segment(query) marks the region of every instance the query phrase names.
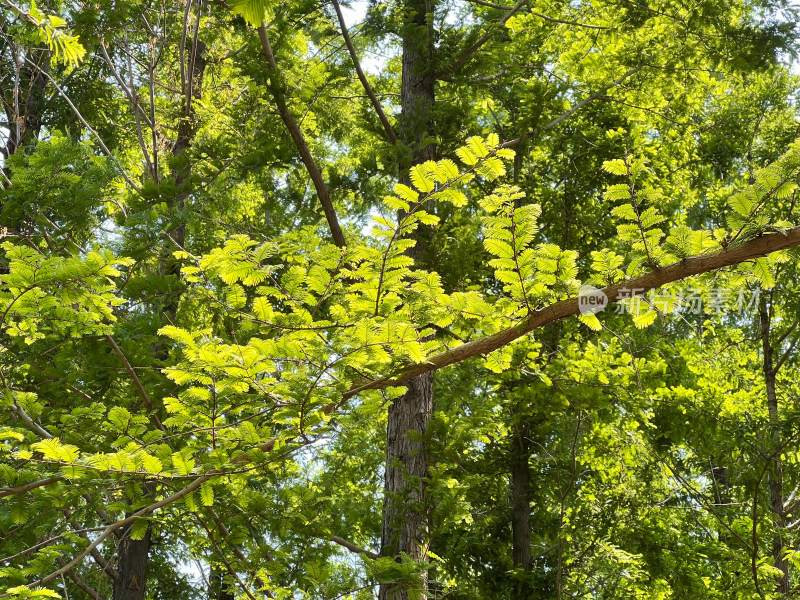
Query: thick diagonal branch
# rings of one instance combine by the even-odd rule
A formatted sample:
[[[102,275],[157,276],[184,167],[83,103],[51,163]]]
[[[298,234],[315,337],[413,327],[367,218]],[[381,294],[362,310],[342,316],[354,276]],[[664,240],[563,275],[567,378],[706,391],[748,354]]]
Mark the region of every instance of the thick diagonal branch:
[[[771,253],[800,245],[800,227],[795,227],[787,232],[764,235],[738,246],[703,255],[687,258],[670,265],[607,287],[603,291],[611,302],[646,293],[663,285],[765,256]],[[410,379],[474,357],[485,355],[498,349],[548,323],[579,314],[579,299],[573,296],[532,313],[518,324],[491,335],[467,343],[429,358],[426,362],[413,364],[388,377],[363,383],[351,389],[345,396],[350,397],[364,390],[379,389],[405,385]]]
[[[338,0],[333,0],[333,5],[336,12],[342,33],[358,77],[378,116],[390,141],[394,144],[397,142],[397,137],[380,103],[362,69],[354,46],[346,25]]]
[[[280,79],[274,55],[270,44],[265,25],[263,23],[258,29],[259,38],[266,58],[269,71],[269,87],[279,113],[291,136],[315,188],[319,200],[322,206],[334,243],[341,248],[347,246],[333,206],[328,189],[323,179],[322,174],[311,153],[304,137],[298,125],[291,114]]]

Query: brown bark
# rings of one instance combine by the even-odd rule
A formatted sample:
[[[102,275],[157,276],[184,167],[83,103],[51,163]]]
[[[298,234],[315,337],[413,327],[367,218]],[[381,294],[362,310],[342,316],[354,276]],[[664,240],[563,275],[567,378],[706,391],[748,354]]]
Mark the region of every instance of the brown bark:
[[[626,280],[602,289],[611,303],[626,298],[632,289],[638,296],[664,285],[696,275],[752,260],[780,250],[800,246],[800,226],[786,232],[764,235],[734,247],[710,253],[687,258],[666,267],[660,267],[643,275]],[[350,397],[364,390],[403,386],[410,379],[474,357],[485,355],[549,323],[579,314],[578,297],[573,297],[555,303],[533,312],[519,323],[497,333],[475,340],[428,358],[426,362],[414,364],[384,378],[360,383],[347,392],[346,396]]]
[[[783,573],[778,579],[776,589],[779,594],[787,595],[790,591],[789,580],[789,564],[784,555],[785,545],[782,536],[782,531],[786,525],[786,517],[783,500],[783,481],[782,464],[779,457],[772,459],[769,472],[768,484],[770,496],[770,508],[773,514],[773,522],[776,528],[772,542],[773,565]],[[778,401],[776,391],[776,370],[773,365],[774,357],[771,339],[771,310],[762,294],[759,305],[763,358],[763,370],[767,399],[770,433],[770,440],[773,447],[778,447],[781,442],[779,428]]]
[[[209,593],[209,600],[235,600],[235,595],[228,584],[225,582],[224,573],[221,569],[212,567],[209,579],[210,586]]]
[[[532,569],[530,512],[531,513],[529,460],[531,455],[530,445],[526,433],[517,427],[517,434],[512,451],[511,460],[512,532],[512,556],[514,567],[523,570],[527,573]],[[516,583],[511,593],[511,600],[527,600],[530,596],[532,591],[527,581],[523,580]]]
[[[410,381],[405,395],[393,403],[389,409],[387,432],[387,446],[381,555],[394,556],[404,553],[414,560],[427,561],[427,516],[425,508],[425,490],[428,468],[423,440],[432,411],[432,374],[426,374]],[[385,584],[380,586],[379,600],[408,600],[408,592],[397,585]]]
[[[428,529],[425,496],[425,483],[429,473],[423,441],[433,409],[433,372],[408,379],[406,393],[392,403],[388,416],[382,540],[381,554],[385,556],[398,556],[401,552],[418,561],[427,562]],[[430,141],[434,127],[433,110],[435,99],[435,79],[433,65],[432,21],[429,17],[433,10],[431,0],[408,0],[405,5],[407,17],[403,30],[400,133],[403,143],[412,149],[412,165],[434,159],[437,151]],[[408,600],[410,594],[400,585],[382,584],[379,591],[379,600]],[[423,236],[418,231],[415,235],[417,243],[410,254],[420,266],[427,244]],[[421,599],[427,598],[426,576],[423,576]]]
[[[322,174],[309,149],[302,131],[292,115],[287,103],[285,93],[267,32],[266,27],[262,24],[258,29],[259,37],[269,70],[269,89],[272,95],[278,111],[300,155],[302,161],[311,179],[326,218],[334,243],[342,249],[347,245],[335,212],[328,188],[324,181]]]
[[[114,581],[113,600],[143,600],[145,596],[149,553],[151,542],[151,528],[149,524],[142,540],[131,540],[130,535],[131,524],[124,528],[119,543],[117,572],[121,576]]]

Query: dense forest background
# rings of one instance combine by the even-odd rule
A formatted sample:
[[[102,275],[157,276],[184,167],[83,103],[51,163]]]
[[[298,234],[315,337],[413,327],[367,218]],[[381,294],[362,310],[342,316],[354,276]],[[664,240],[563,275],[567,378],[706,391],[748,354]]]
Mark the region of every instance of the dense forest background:
[[[800,86],[796,62],[800,6],[773,0],[519,0],[388,0],[340,4],[340,0],[119,0],[0,2],[0,408],[0,597],[133,600],[346,599],[800,599],[800,303],[799,276]],[[602,312],[587,311],[581,299],[601,292],[610,302]]]

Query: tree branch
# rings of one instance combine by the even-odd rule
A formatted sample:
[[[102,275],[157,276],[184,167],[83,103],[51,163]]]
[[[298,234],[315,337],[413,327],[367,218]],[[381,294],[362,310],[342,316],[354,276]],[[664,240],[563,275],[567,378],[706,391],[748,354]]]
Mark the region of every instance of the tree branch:
[[[472,56],[478,50],[495,34],[494,25],[490,30],[469,48],[455,61],[449,67],[449,71],[456,71],[466,63]],[[522,8],[526,4],[528,0],[521,0],[499,20],[498,24],[502,25]]]
[[[381,557],[381,555],[377,553],[371,551],[360,547],[338,536],[331,536],[329,540],[341,546],[354,553],[363,554],[368,557],[372,559],[377,559]]]
[[[36,587],[44,585],[66,573],[77,565],[106,539],[119,529],[134,522],[139,518],[148,516],[154,512],[186,496],[199,487],[204,483],[221,473],[217,471],[211,471],[193,480],[185,487],[168,497],[147,506],[131,514],[127,517],[108,526],[86,547],[71,560],[55,571],[30,584],[29,587]],[[10,594],[3,594],[0,598],[9,598]]]
[[[280,115],[286,126],[299,152],[303,163],[312,181],[321,204],[335,244],[342,249],[347,245],[333,206],[328,189],[324,181],[320,170],[313,158],[303,135],[299,127],[292,116],[287,104],[285,96],[280,83],[277,67],[265,26],[263,22],[258,29],[259,37],[270,73],[270,81],[269,86]]]
[[[603,291],[611,303],[645,293],[666,284],[764,256],[777,251],[800,245],[800,227],[795,227],[787,232],[764,235],[745,243],[709,254],[694,256],[607,287]],[[571,297],[534,312],[518,324],[491,335],[467,343],[429,358],[427,362],[413,364],[404,368],[400,372],[381,379],[365,382],[353,387],[344,397],[349,398],[361,391],[401,386],[410,379],[474,357],[485,355],[547,324],[579,313],[578,297]]]
[[[21,406],[14,401],[12,409],[22,420],[29,427],[43,439],[50,439],[54,437],[44,428],[33,420]]]
[[[24,61],[48,79],[69,106],[77,118],[96,140],[103,151],[106,155],[116,166],[119,172],[131,188],[140,194],[142,190],[132,180],[125,170],[118,158],[111,152],[97,132],[85,119],[82,114],[73,103],[69,97],[48,72],[43,69],[26,57],[23,57]],[[124,215],[125,213],[124,208],[118,204]]]
[[[397,137],[380,103],[366,77],[360,65],[356,51],[348,31],[346,25],[338,0],[333,0],[333,5],[336,12],[342,33],[359,79],[377,114],[389,138],[394,145],[397,141]]]
[[[82,579],[71,569],[66,572],[67,576],[85,593],[94,600],[104,600],[104,597],[92,588]],[[66,563],[61,557],[57,557],[56,559],[59,565],[63,567]]]
[[[261,589],[265,589],[268,597],[272,598],[275,596],[269,590],[268,585],[253,569],[248,566],[250,561],[248,559],[238,546],[232,543],[229,538],[230,532],[222,520],[211,506],[206,508],[234,554],[241,564],[249,569],[249,575]]]
[[[144,111],[139,102],[135,88],[129,89],[122,79],[109,56],[105,46],[105,41],[101,38],[99,45],[102,57],[118,84],[120,88],[129,100],[131,104],[135,119],[137,137],[147,166],[148,172],[152,174],[153,170],[153,165],[151,161],[149,152],[144,141],[141,124],[142,120],[152,129],[153,125]]]
[[[530,132],[516,139],[505,142],[501,144],[501,148],[513,147],[533,137],[539,133],[550,130],[571,116],[587,104],[592,101],[604,95],[608,90],[618,86],[650,63],[644,61],[638,65],[630,69],[619,78],[592,94],[582,100],[566,112],[552,120],[540,129],[536,128]]]
[[[799,338],[792,339],[792,341],[786,351],[782,355],[777,364],[773,367],[772,372],[773,374],[777,374],[779,370],[797,345]]]
[[[605,26],[591,25],[574,21],[555,18],[538,12],[529,8],[523,11],[550,22],[591,29],[600,30],[608,30],[613,28]],[[501,5],[483,0],[467,0],[468,2],[479,5],[499,10],[512,10],[513,7],[505,5]]]
[[[28,492],[29,491],[61,481],[64,478],[57,476],[31,482],[14,488],[0,488],[0,498]]]
[[[154,411],[154,407],[138,376],[129,361],[116,343],[109,334],[104,336],[122,362],[126,370],[131,377],[147,410],[148,416],[155,427],[163,432],[164,428]]]

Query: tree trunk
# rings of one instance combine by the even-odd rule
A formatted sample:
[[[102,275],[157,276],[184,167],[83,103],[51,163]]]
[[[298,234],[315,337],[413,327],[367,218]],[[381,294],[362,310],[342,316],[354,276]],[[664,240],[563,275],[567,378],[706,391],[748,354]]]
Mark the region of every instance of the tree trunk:
[[[397,557],[401,552],[418,561],[427,562],[427,516],[425,506],[425,481],[429,474],[423,441],[433,408],[433,372],[411,379],[408,383],[407,392],[393,403],[388,415],[385,482],[381,555]],[[403,31],[400,138],[412,151],[411,164],[401,166],[405,172],[411,165],[435,158],[436,150],[430,141],[433,128],[433,107],[435,99],[435,81],[432,56],[433,52],[432,20],[427,19],[433,9],[431,0],[407,0],[407,19]],[[408,600],[409,592],[400,585],[382,584],[379,593],[379,600]],[[414,233],[417,244],[409,253],[422,267],[427,246],[423,231]],[[426,577],[423,575],[421,599],[427,598]],[[407,173],[403,182],[409,183]]]
[[[125,527],[119,542],[118,561],[117,570],[120,576],[114,581],[113,600],[143,600],[145,596],[149,551],[151,543],[151,528],[149,524],[142,540],[131,540],[130,535],[130,526]]]
[[[427,517],[425,507],[425,488],[428,469],[423,440],[432,411],[432,373],[410,380],[407,393],[393,403],[389,409],[387,433],[387,452],[385,478],[383,524],[381,555],[394,556],[404,553],[414,560],[427,561]],[[407,600],[409,596],[401,586],[387,584],[380,587],[379,600]]]
[[[512,452],[511,469],[512,521],[512,557],[515,568],[522,569],[527,573],[531,572],[532,564],[531,548],[530,501],[530,478],[529,459],[531,455],[527,436],[517,429],[518,438],[515,442]],[[524,579],[516,583],[511,594],[511,600],[526,600],[531,597],[532,591],[528,582]]]
[[[215,567],[212,567],[209,579],[210,586],[209,593],[209,600],[235,600],[235,595],[225,581],[223,570]]]
[[[207,61],[207,48],[204,42],[197,40],[189,47],[187,71],[188,76],[184,93],[182,112],[175,143],[172,150],[173,156],[178,157],[183,153],[190,149],[196,134],[198,125],[194,103],[202,98],[202,84]],[[178,213],[175,225],[167,231],[161,263],[164,274],[175,278],[177,287],[181,267],[180,262],[173,258],[172,253],[184,247],[186,236],[186,219],[184,213],[190,192],[191,163],[187,161],[179,161],[178,165],[172,172],[177,192],[172,201],[172,209]],[[167,322],[174,323],[177,312],[180,295],[179,286],[168,297],[162,310],[162,315]]]
[[[776,528],[772,543],[773,565],[783,573],[778,579],[776,591],[786,596],[789,592],[789,562],[784,556],[784,543],[781,532],[786,525],[786,517],[783,505],[783,485],[782,464],[779,458],[774,458],[770,467],[768,484],[770,495],[770,507],[773,513],[773,522]],[[780,441],[778,410],[778,404],[776,390],[776,374],[773,364],[773,350],[770,337],[771,329],[771,316],[766,299],[762,295],[759,305],[761,328],[763,359],[763,367],[769,419],[771,449],[779,447]]]
[[[149,525],[144,540],[131,540],[125,533],[120,543],[117,569],[121,577],[114,582],[114,600],[142,600],[144,595],[150,548],[151,529]],[[202,81],[206,65],[206,46],[201,40],[190,45],[187,71],[190,75],[184,93],[182,112],[173,152],[176,157],[190,148],[197,130],[197,121],[193,103],[201,98]],[[167,238],[163,247],[160,267],[165,274],[173,276],[177,279],[180,274],[180,263],[172,258],[172,252],[178,249],[174,244],[184,247],[186,227],[184,215],[179,214],[176,225],[167,232]],[[187,161],[177,166],[172,173],[178,193],[173,197],[173,208],[182,213],[185,207],[185,202],[189,195],[188,179],[191,174],[191,164]],[[162,316],[169,322],[174,322],[181,293],[175,292],[167,298],[161,312]],[[164,361],[167,353],[166,348],[159,343],[154,346],[155,355]]]

